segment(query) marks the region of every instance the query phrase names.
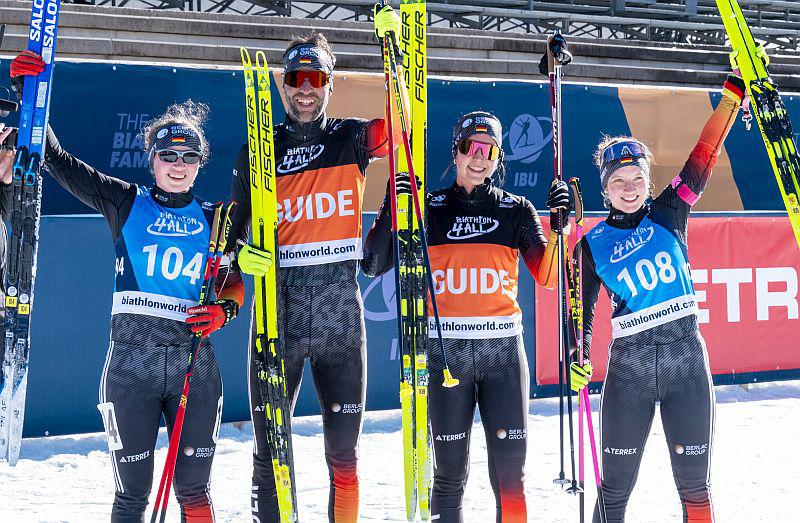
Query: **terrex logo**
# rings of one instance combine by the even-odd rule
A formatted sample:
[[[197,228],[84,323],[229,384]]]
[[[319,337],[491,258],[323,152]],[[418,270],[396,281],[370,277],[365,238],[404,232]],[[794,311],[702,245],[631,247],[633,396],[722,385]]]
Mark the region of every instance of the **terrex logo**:
[[[194,218],[181,216],[166,212],[161,212],[154,223],[147,227],[147,232],[153,235],[159,236],[182,237],[195,235],[201,233],[204,229],[203,223]]]
[[[612,254],[610,260],[611,263],[616,263],[626,258],[636,252],[648,242],[654,236],[654,228],[651,226],[640,226],[624,239],[619,241],[614,245]]]
[[[284,174],[298,170],[307,167],[310,163],[321,155],[324,150],[324,145],[319,144],[311,146],[304,146],[293,148],[289,148],[280,164],[276,168],[278,173]]]
[[[535,162],[540,156],[543,150],[552,140],[552,134],[551,119],[547,117],[535,117],[529,114],[521,114],[514,119],[505,138],[508,139],[510,154],[505,155],[508,161],[519,161],[526,164]],[[543,129],[543,124],[548,128],[547,133]]]
[[[465,217],[456,217],[455,221],[451,229],[447,234],[448,238],[454,240],[461,240],[468,239],[487,234],[495,230],[499,225],[498,221],[489,217],[477,216],[467,216]]]

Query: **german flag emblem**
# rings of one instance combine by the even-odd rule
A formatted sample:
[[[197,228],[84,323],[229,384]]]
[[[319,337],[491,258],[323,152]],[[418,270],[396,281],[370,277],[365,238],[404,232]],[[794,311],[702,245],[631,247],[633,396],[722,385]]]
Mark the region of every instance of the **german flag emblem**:
[[[309,57],[301,57],[298,61],[302,64],[311,64],[313,60]]]
[[[177,136],[171,138],[172,143],[183,143],[187,140],[186,139],[185,137]]]
[[[484,125],[476,125],[476,133],[484,133],[488,132],[488,127]]]

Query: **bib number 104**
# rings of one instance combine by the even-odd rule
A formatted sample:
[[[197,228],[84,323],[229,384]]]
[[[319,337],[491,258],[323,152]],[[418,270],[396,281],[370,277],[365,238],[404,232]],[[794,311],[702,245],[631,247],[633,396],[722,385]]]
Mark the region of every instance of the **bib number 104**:
[[[623,268],[617,277],[618,281],[623,282],[628,286],[632,296],[637,296],[639,286],[648,291],[652,290],[657,286],[659,282],[668,283],[673,282],[677,276],[677,272],[675,268],[672,264],[672,257],[666,252],[663,251],[656,254],[654,262],[649,259],[641,259],[636,263],[634,272],[639,285],[635,284],[633,276],[629,272],[628,267]]]
[[[203,253],[197,253],[184,266],[184,256],[182,251],[177,247],[173,246],[169,247],[161,253],[158,252],[158,245],[154,244],[143,247],[142,251],[147,255],[147,261],[146,274],[151,277],[154,276],[159,255],[161,254],[160,266],[161,274],[166,280],[174,280],[182,275],[189,278],[190,284],[194,285],[197,280],[201,278],[201,273],[203,258]]]

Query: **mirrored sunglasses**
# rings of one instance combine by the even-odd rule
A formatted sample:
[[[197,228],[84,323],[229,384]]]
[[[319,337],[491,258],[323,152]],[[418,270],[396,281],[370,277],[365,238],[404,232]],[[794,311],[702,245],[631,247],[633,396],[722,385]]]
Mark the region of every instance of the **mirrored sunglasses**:
[[[487,143],[484,143],[472,140],[464,140],[458,144],[458,150],[463,154],[469,156],[474,156],[480,151],[484,159],[489,160],[495,160],[500,156],[501,148],[495,145]]]
[[[309,70],[295,70],[293,71],[288,71],[284,73],[284,84],[289,85],[287,86],[298,88],[302,86],[306,80],[308,80],[312,88],[320,88],[328,84],[330,79],[329,74],[323,71]]]
[[[198,164],[202,158],[201,154],[195,151],[179,151],[168,149],[155,151],[157,154],[160,160],[169,163],[175,163],[180,157],[185,164]]]
[[[624,141],[609,145],[603,152],[603,164],[623,158],[646,158],[646,151],[641,143],[634,141]]]

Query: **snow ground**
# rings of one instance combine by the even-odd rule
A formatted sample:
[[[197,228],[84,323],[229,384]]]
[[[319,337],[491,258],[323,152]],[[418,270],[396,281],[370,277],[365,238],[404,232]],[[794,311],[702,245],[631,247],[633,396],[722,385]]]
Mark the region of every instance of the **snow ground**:
[[[717,387],[717,422],[712,475],[717,521],[725,523],[790,522],[796,507],[796,488],[800,481],[800,454],[795,450],[800,434],[797,411],[800,407],[800,381],[752,385],[748,391],[739,386]],[[91,522],[108,520],[113,496],[112,472],[103,433],[24,440],[22,458],[15,469],[0,463],[0,520],[7,522]],[[360,446],[361,518],[360,522],[405,521],[402,498],[399,411],[367,412]],[[552,482],[558,471],[558,403],[556,399],[536,399],[530,405],[526,490],[530,522],[577,522],[577,499],[561,492]],[[212,492],[218,521],[249,522],[251,439],[249,423],[222,425],[212,476]],[[681,511],[671,474],[662,427],[657,414],[642,463],[638,485],[630,501],[627,519],[631,522],[680,522]],[[328,477],[323,458],[323,446],[320,417],[297,418],[294,437],[300,514],[304,523],[324,523],[327,519]],[[465,522],[490,523],[494,521],[494,501],[488,479],[484,434],[477,418],[473,431],[470,476],[465,495]],[[166,434],[162,429],[156,453],[156,485],[166,454]],[[587,515],[594,501],[591,462],[587,452]],[[179,521],[174,496],[170,501],[169,521]],[[592,396],[596,426],[599,396]]]

